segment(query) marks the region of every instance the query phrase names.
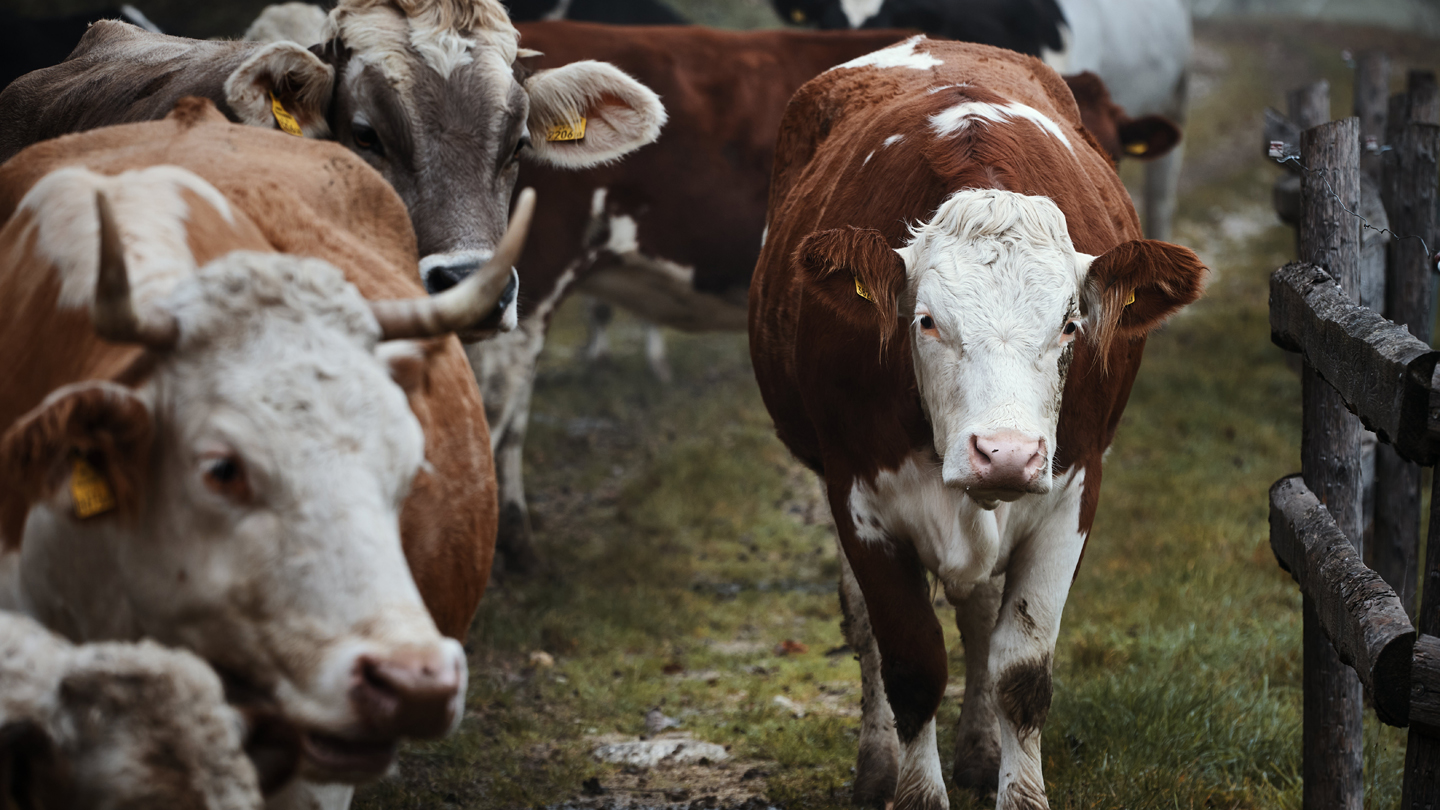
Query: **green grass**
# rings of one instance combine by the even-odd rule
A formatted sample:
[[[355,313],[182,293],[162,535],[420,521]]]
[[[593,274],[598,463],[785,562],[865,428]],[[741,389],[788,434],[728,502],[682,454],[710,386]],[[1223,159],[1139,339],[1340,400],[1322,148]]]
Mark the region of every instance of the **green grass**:
[[[841,647],[834,541],[816,483],[779,445],[754,384],[742,335],[668,335],[676,382],[661,386],[644,369],[639,325],[621,314],[612,333],[616,359],[597,368],[575,357],[584,337],[580,307],[572,300],[557,316],[538,379],[527,456],[527,479],[547,571],[531,580],[506,582],[487,595],[468,643],[473,666],[468,715],[457,736],[405,751],[399,775],[360,791],[357,808],[530,807],[574,800],[589,777],[655,805],[675,801],[664,790],[688,789],[688,800],[713,794],[732,804],[752,793],[793,808],[846,807],[858,729],[858,667]],[[1053,706],[1044,733],[1044,764],[1051,805],[1057,808],[1300,808],[1301,595],[1269,551],[1266,492],[1274,480],[1299,469],[1299,382],[1268,338],[1267,275],[1293,255],[1293,236],[1268,210],[1273,169],[1260,157],[1255,119],[1263,104],[1282,104],[1270,70],[1278,56],[1255,48],[1262,34],[1218,28],[1206,41],[1227,60],[1219,89],[1195,106],[1188,132],[1191,156],[1206,172],[1187,181],[1175,239],[1196,248],[1214,272],[1206,297],[1152,337],[1117,440],[1108,457],[1099,516],[1070,598],[1056,653]],[[640,735],[646,710],[658,706],[696,737],[730,747],[730,763],[640,774],[596,762],[590,753],[605,735]],[[1405,746],[1404,732],[1379,726],[1366,718],[1366,808],[1398,805]],[[1343,33],[1313,27],[1274,35],[1292,74],[1331,75],[1339,102],[1345,82],[1335,67]],[[959,699],[948,698],[940,711],[941,759],[950,763]],[[952,692],[963,682],[963,661],[949,609],[941,609],[951,651]],[[807,651],[781,656],[774,648],[789,639]],[[774,701],[778,695],[806,709],[802,719]],[[957,809],[987,806],[952,791]],[[555,657],[553,668],[532,664],[535,650]],[[1401,57],[1421,50],[1406,40]]]

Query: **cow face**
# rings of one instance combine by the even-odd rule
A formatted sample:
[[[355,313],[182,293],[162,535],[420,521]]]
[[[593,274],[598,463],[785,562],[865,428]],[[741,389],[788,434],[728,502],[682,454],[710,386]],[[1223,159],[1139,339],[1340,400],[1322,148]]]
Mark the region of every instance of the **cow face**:
[[[392,4],[343,3],[330,16],[331,37],[312,54],[280,42],[257,51],[227,82],[228,101],[247,123],[273,127],[270,92],[296,99],[293,113],[307,135],[332,136],[362,156],[390,182],[407,205],[417,232],[423,282],[432,293],[448,289],[487,261],[503,230],[521,158],[577,169],[614,159],[656,138],[665,116],[657,95],[610,65],[588,61],[531,73],[517,66],[516,32],[499,4],[484,1],[452,4],[466,9],[469,19],[442,19],[437,12],[406,16]],[[310,58],[308,70],[285,67],[299,50]],[[315,86],[311,92],[297,92],[302,83]]]
[[[0,441],[0,473],[31,504],[20,540],[17,599],[26,612],[77,640],[147,637],[195,651],[217,668],[237,702],[275,707],[302,740],[305,774],[321,782],[375,777],[389,766],[398,738],[445,734],[459,719],[467,679],[460,644],[440,636],[421,600],[402,552],[398,517],[414,476],[422,473],[424,436],[395,375],[414,379],[415,344],[379,342],[381,336],[426,337],[468,323],[494,303],[495,285],[467,305],[460,299],[492,274],[493,265],[454,291],[420,301],[366,302],[331,264],[289,255],[235,251],[176,278],[189,254],[183,239],[172,247],[156,237],[168,215],[195,222],[228,219],[241,230],[249,222],[202,180],[169,166],[103,178],[81,169],[61,169],[37,183],[20,207],[39,221],[39,249],[60,266],[61,286],[93,288],[92,321],[101,337],[150,346],[136,368],[144,384],[87,381],[60,388],[11,427]],[[138,311],[130,299],[127,264],[145,267],[142,285],[168,272],[173,285]],[[496,261],[507,266],[517,257],[534,195],[521,194],[515,227],[502,238]],[[106,195],[118,195],[130,220],[126,250]]]
[[[1139,338],[1200,294],[1205,269],[1188,249],[1151,241],[1126,242],[1097,258],[1074,250],[1062,212],[1050,199],[994,190],[962,190],[945,199],[931,220],[912,229],[912,242],[892,251],[877,231],[851,228],[810,234],[796,254],[811,279],[810,291],[850,328],[877,332],[883,344],[907,328],[914,373],[946,485],[964,490],[984,507],[1050,491],[1052,462],[1066,376],[1079,340],[1104,359],[1113,340]]]

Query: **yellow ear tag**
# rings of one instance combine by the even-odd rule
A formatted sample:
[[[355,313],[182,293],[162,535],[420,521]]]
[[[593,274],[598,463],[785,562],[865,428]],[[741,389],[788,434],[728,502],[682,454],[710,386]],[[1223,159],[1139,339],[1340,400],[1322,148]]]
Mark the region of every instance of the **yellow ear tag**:
[[[855,280],[855,292],[861,297],[875,304],[875,300],[868,290],[856,275]]]
[[[1135,293],[1133,289],[1129,295],[1123,306],[1127,307],[1135,302]]]
[[[582,140],[585,136],[587,120],[583,115],[577,122],[569,122],[557,124],[550,129],[546,136],[548,142],[574,141]]]
[[[115,509],[117,505],[114,495],[107,481],[82,457],[77,456],[73,459],[70,486],[76,516],[81,519],[92,517]]]
[[[1127,154],[1137,156],[1142,155],[1146,153],[1148,149],[1148,144],[1144,141],[1127,144],[1123,147]]]
[[[797,24],[801,24],[805,22],[806,18],[804,11],[798,8],[794,8],[791,12],[790,16],[792,21]]]
[[[269,93],[271,101],[272,111],[278,125],[281,130],[293,136],[303,137],[303,132],[296,118],[287,111],[272,91]]]

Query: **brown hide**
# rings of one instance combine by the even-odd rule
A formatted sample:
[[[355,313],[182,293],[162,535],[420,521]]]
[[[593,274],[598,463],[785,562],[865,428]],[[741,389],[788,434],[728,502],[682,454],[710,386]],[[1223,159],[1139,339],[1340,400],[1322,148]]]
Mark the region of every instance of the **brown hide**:
[[[362,160],[338,145],[230,123],[208,102],[186,99],[166,120],[100,129],[36,144],[0,167],[0,221],[9,221],[24,194],[45,175],[61,166],[78,165],[106,175],[159,164],[176,164],[206,179],[253,222],[254,233],[224,234],[219,226],[191,223],[190,240],[201,262],[236,247],[268,249],[322,258],[338,266],[367,299],[420,298],[415,239],[405,208],[393,190]],[[441,632],[462,639],[488,581],[497,523],[496,487],[487,425],[475,380],[457,338],[447,337],[426,345],[428,366],[408,399],[425,433],[428,467],[419,473],[400,517],[404,549],[420,591]],[[0,404],[0,426],[7,426],[62,384],[95,377],[126,381],[123,370],[143,357],[139,348],[101,344],[94,336],[86,312],[56,312],[57,285],[25,280],[51,278],[49,267],[0,279],[0,295],[19,315],[0,322],[0,342],[25,349],[0,355],[0,378],[11,382]],[[11,519],[26,508],[12,489],[3,489],[0,516]],[[28,246],[0,242],[0,249],[12,257]]]
[[[900,31],[808,32],[800,31],[726,31],[686,26],[633,27],[556,21],[518,24],[522,47],[540,50],[544,56],[526,62],[528,67],[549,68],[584,59],[610,62],[659,94],[669,117],[658,141],[612,164],[582,171],[559,170],[524,162],[517,188],[534,186],[541,201],[520,268],[521,317],[553,291],[557,279],[584,251],[594,189],[607,188],[607,213],[632,216],[637,222],[641,252],[695,269],[695,290],[742,301],[760,246],[775,140],[788,99],[802,84],[828,68],[896,42],[911,33]],[[608,233],[592,240],[603,246]]]

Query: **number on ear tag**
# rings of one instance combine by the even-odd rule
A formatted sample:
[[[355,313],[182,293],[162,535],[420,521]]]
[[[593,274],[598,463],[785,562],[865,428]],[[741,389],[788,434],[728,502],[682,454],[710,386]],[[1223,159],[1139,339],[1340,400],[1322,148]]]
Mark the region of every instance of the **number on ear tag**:
[[[855,278],[855,292],[861,297],[875,304],[875,300],[864,284],[860,280],[857,275]]]
[[[272,112],[280,129],[290,135],[303,137],[303,132],[296,118],[287,111],[272,91],[269,95],[271,100]]]
[[[587,121],[586,117],[580,117],[577,122],[560,123],[552,127],[547,134],[546,140],[550,142],[573,141],[582,140],[585,136]]]
[[[82,457],[77,456],[73,459],[70,488],[76,516],[83,519],[108,512],[116,508],[117,504],[113,492],[104,477]]]

